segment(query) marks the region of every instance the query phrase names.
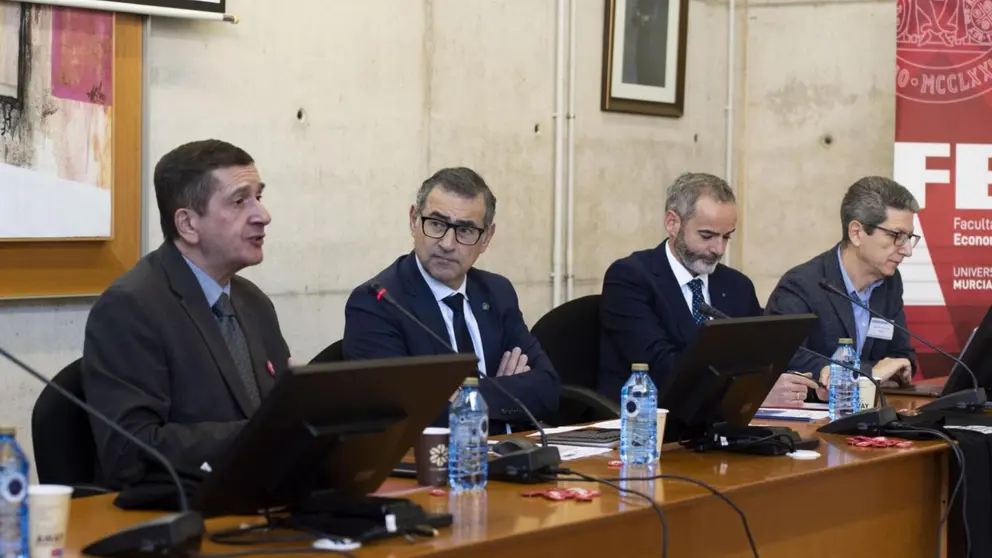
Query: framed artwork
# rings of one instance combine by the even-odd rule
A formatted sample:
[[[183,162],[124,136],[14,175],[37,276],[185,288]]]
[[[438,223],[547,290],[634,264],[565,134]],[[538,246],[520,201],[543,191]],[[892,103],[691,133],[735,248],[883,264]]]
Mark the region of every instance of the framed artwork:
[[[0,0],[0,200],[0,290],[0,299],[97,295],[139,259],[141,234],[142,44],[142,16]]]
[[[689,0],[606,0],[601,110],[660,116],[679,117],[683,115],[684,101],[687,29]]]

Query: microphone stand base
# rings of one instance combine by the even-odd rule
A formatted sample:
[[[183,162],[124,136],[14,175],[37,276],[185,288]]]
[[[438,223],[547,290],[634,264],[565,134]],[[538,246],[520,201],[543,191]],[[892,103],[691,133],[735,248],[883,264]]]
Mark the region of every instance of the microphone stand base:
[[[198,512],[189,511],[166,515],[132,526],[92,543],[83,549],[80,554],[108,558],[188,558],[199,554],[204,532],[203,517]]]
[[[888,407],[873,408],[839,418],[820,427],[816,430],[821,433],[831,434],[875,436],[882,434],[884,428],[900,419],[893,407]]]
[[[515,452],[500,456],[490,461],[488,467],[488,479],[514,483],[531,484],[545,482],[555,475],[551,471],[557,469],[561,463],[559,448],[552,446],[542,446]]]
[[[916,409],[921,413],[940,411],[946,412],[953,411],[971,413],[980,412],[984,409],[987,399],[987,395],[984,388],[958,391],[941,397]]]

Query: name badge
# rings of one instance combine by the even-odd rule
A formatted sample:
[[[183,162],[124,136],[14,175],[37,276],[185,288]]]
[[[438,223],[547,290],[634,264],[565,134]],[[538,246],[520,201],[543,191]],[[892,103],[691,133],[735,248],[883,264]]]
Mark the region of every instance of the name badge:
[[[877,318],[872,318],[870,322],[867,334],[867,337],[885,340],[892,340],[894,329],[893,325]]]

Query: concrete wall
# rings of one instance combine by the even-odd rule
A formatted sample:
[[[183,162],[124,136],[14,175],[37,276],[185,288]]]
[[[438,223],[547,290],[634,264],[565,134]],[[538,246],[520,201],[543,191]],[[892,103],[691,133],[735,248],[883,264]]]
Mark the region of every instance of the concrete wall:
[[[161,155],[181,142],[215,136],[242,145],[256,158],[267,187],[264,199],[274,218],[266,243],[266,262],[244,272],[272,296],[294,356],[305,361],[343,333],[342,307],[350,290],[411,248],[405,213],[421,180],[443,165],[473,166],[489,181],[498,198],[498,233],[479,266],[506,274],[516,285],[527,322],[532,323],[550,308],[553,204],[555,0],[382,0],[378,2],[294,0],[291,11],[270,1],[228,0],[229,11],[243,17],[238,26],[154,18],[150,32],[146,175]],[[856,173],[887,171],[891,132],[894,5],[875,3],[739,5],[739,66],[748,73],[738,92],[745,109],[736,120],[745,222],[734,260],[755,276],[763,299],[775,277],[801,253],[813,254],[834,237],[832,202]],[[598,291],[605,266],[621,255],[656,244],[661,239],[664,189],[680,171],[693,170],[724,174],[727,3],[691,0],[685,117],[673,119],[600,112],[604,8],[602,0],[577,0],[575,213],[576,296]],[[49,375],[80,354],[89,300],[0,304],[0,342]],[[27,441],[30,410],[40,388],[0,362],[1,420],[16,422]],[[147,244],[152,249],[162,240],[149,184]],[[837,139],[829,149],[819,146],[819,137],[828,131]]]
[[[840,201],[847,188],[861,176],[871,174],[891,176],[895,105],[895,2],[884,1],[813,2],[802,0],[752,0],[746,7],[744,17],[746,49],[742,54],[746,80],[742,85],[743,131],[738,155],[743,164],[743,218],[740,266],[754,280],[759,299],[764,303],[780,277],[786,270],[828,249],[841,239]]]

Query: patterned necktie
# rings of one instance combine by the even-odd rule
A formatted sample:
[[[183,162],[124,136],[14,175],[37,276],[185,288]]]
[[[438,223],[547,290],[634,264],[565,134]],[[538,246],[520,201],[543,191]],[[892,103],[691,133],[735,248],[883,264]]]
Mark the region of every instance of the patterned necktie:
[[[475,353],[474,345],[465,319],[464,308],[464,296],[459,293],[455,293],[441,300],[453,311],[453,326],[458,353]]]
[[[704,298],[702,290],[703,286],[702,280],[698,277],[696,277],[688,283],[688,285],[692,293],[692,312],[693,318],[696,324],[701,324],[706,318],[699,312],[699,308],[702,303],[704,303]]]
[[[235,365],[240,377],[244,384],[253,408],[257,408],[261,401],[258,384],[253,372],[248,344],[236,316],[230,298],[226,293],[222,293],[212,309],[219,323],[222,335],[234,361]]]

